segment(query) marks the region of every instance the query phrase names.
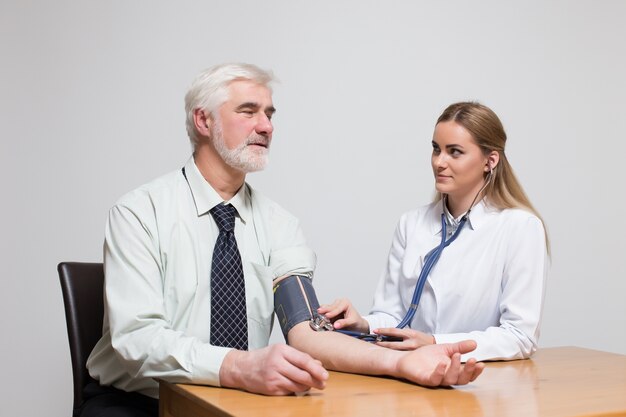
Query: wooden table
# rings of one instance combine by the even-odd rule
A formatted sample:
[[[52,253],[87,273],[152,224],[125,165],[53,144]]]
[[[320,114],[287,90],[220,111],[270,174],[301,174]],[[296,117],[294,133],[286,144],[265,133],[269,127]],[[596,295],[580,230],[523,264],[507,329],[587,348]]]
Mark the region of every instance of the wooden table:
[[[501,417],[564,416],[626,416],[626,356],[573,347],[540,349],[531,360],[488,363],[482,375],[474,382],[465,386],[446,389],[430,389],[388,378],[372,377],[332,372],[324,391],[313,390],[306,396],[271,397],[247,393],[238,390],[160,382],[160,417],[242,416],[302,417],[325,416],[369,416],[384,417],[407,416],[493,416]]]

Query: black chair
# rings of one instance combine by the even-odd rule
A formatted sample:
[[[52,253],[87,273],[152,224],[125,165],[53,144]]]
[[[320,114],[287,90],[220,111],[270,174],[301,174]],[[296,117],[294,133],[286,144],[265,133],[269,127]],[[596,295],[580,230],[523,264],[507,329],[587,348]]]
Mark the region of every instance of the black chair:
[[[103,313],[104,315],[103,296],[104,272],[102,263],[61,262],[57,267],[63,295],[73,374],[74,397],[73,406],[73,416],[76,416],[83,402],[83,388],[94,379],[89,376],[86,366],[86,362],[93,348],[102,335]]]

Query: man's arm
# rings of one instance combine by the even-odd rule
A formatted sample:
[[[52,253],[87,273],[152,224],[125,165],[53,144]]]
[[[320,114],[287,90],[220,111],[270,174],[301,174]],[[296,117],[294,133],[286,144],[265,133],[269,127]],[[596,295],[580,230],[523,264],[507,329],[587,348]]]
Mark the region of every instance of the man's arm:
[[[151,215],[118,205],[111,210],[107,225],[105,245],[105,266],[107,273],[107,308],[109,313],[112,344],[117,354],[116,358],[125,371],[139,378],[159,378],[173,382],[189,382],[238,388],[269,395],[280,395],[305,391],[312,387],[323,389],[328,375],[320,363],[308,355],[286,345],[274,346],[247,352],[221,347],[212,346],[196,337],[185,335],[183,331],[172,328],[164,306],[164,288],[158,246],[154,241],[156,226]]]
[[[312,329],[312,320],[317,320],[317,314],[321,310],[311,280],[305,277],[291,275],[274,280],[274,307],[283,331],[289,344],[321,361],[323,365],[329,369],[347,372],[374,375],[386,375],[409,380],[419,384],[428,386],[447,385],[461,385],[473,381],[482,371],[483,365],[470,358],[464,366],[460,364],[460,356],[476,349],[476,343],[469,340],[451,344],[444,344],[429,346],[408,352],[389,349],[371,344],[334,331],[323,324],[319,327],[328,331],[316,331]]]
[[[371,375],[385,375],[408,380],[424,386],[435,386],[464,385],[476,379],[484,368],[484,364],[479,363],[470,358],[464,366],[460,361],[461,354],[469,353],[476,348],[476,343],[470,340],[451,344],[442,344],[426,346],[413,351],[397,351],[381,347],[333,331],[319,332],[313,331],[307,322],[302,322],[291,329],[288,334],[288,343],[300,351],[305,352],[317,359],[328,369],[347,372]]]
[[[124,372],[136,379],[160,378],[172,382],[189,382],[218,385],[219,366],[230,349],[212,346],[171,326],[172,318],[166,311],[163,271],[165,267],[161,262],[156,221],[149,205],[137,202],[132,205],[118,204],[110,210],[105,235],[104,258],[105,272],[105,306],[108,315],[112,346],[115,351],[115,361],[122,367]]]
[[[319,361],[314,359],[309,355],[284,344],[277,344],[261,349],[249,351],[233,350],[226,355],[220,369],[220,381],[222,387],[239,388],[248,391],[268,395],[285,395],[306,392],[311,388],[324,389],[328,374]]]

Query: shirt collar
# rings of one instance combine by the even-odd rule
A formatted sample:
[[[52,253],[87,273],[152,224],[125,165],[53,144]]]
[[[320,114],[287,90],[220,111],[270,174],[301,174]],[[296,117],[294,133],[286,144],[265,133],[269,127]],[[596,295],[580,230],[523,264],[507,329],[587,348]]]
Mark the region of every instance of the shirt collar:
[[[235,207],[241,220],[245,223],[250,216],[251,210],[251,203],[249,186],[245,182],[232,199],[228,201],[224,201],[219,194],[203,177],[195,163],[192,155],[184,166],[185,173],[195,204],[198,216],[206,214],[214,207],[222,203],[231,204]]]
[[[468,217],[467,225],[473,230],[479,229],[487,220],[492,215],[498,210],[492,207],[491,207],[486,203],[484,197],[472,208]],[[442,231],[441,222],[441,214],[448,216],[448,220],[453,219],[452,216],[444,205],[442,198],[434,206],[432,211],[431,228],[433,235],[440,235]],[[462,215],[455,219],[460,221]]]
[[[442,205],[441,203],[442,208],[446,221],[448,225],[458,225],[465,214],[465,213],[462,214],[456,218],[453,217],[453,216],[448,209],[446,204],[444,204],[445,198],[445,196],[442,200]]]

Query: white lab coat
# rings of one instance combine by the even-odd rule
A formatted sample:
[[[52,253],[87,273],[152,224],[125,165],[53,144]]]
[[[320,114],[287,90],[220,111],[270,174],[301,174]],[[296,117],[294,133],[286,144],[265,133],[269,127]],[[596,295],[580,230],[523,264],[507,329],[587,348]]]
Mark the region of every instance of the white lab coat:
[[[457,239],[446,248],[428,278],[410,328],[434,335],[437,343],[454,342],[472,338],[478,345],[476,350],[462,358],[474,357],[480,360],[504,360],[528,358],[535,352],[538,340],[547,273],[548,258],[543,225],[539,218],[527,211],[520,209],[499,210],[488,206],[482,200],[471,211],[468,222]],[[442,205],[440,201],[404,214],[400,219],[393,240],[386,269],[378,285],[370,314],[365,317],[371,329],[396,326],[405,315],[411,302],[415,286],[427,253],[440,243]]]

